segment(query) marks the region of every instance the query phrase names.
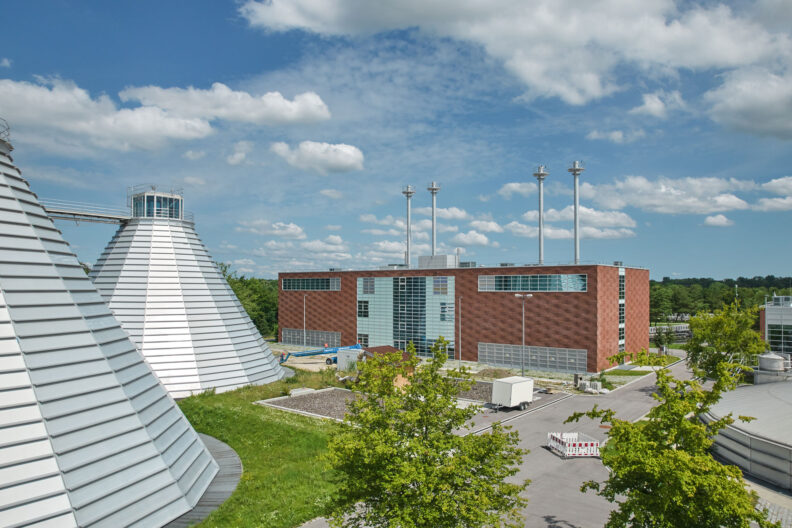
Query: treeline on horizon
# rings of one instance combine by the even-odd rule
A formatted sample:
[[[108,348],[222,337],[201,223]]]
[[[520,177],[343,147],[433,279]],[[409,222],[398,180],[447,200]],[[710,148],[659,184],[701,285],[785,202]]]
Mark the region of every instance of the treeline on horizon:
[[[661,281],[650,280],[650,319],[652,323],[673,321],[675,315],[693,315],[701,311],[711,312],[738,299],[743,307],[751,307],[765,304],[765,298],[774,295],[792,295],[792,277],[778,277],[770,275],[764,277],[758,276],[750,278],[740,277],[736,279],[688,278],[673,279],[665,276]],[[278,279],[265,279],[249,277],[232,272],[226,263],[218,263],[219,268],[262,336],[269,337],[277,335],[278,311]]]
[[[693,315],[702,311],[711,312],[738,299],[742,307],[762,306],[766,298],[774,295],[792,295],[792,277],[777,277],[769,274],[768,276],[740,277],[736,279],[688,278],[672,279],[666,276],[660,281],[650,280],[650,321],[655,322],[663,322],[674,319],[675,315]]]

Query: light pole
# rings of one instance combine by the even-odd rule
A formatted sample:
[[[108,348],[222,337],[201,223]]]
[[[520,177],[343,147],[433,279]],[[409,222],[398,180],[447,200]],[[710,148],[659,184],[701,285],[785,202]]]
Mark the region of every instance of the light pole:
[[[524,363],[525,341],[525,300],[532,297],[532,294],[515,294],[515,297],[521,298],[522,302],[522,337],[521,360],[521,376],[524,376]]]
[[[303,346],[305,347],[307,346],[306,331],[306,302],[307,294],[306,294],[302,297],[304,298],[303,307]]]

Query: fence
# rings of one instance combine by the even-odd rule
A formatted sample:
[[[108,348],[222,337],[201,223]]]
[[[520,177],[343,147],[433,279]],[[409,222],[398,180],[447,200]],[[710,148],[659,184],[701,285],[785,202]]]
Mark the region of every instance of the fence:
[[[547,437],[547,447],[564,458],[575,457],[597,457],[600,455],[599,450],[600,445],[598,441],[582,433],[572,433],[550,432]]]

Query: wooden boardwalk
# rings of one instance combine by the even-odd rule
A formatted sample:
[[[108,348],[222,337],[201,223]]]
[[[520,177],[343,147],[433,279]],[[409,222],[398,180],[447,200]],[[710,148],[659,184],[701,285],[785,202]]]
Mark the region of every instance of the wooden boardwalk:
[[[210,436],[198,433],[212,456],[219,465],[219,471],[201,498],[193,509],[167,524],[163,528],[186,528],[202,521],[221,505],[235,490],[240,480],[243,468],[240,458],[230,446]]]

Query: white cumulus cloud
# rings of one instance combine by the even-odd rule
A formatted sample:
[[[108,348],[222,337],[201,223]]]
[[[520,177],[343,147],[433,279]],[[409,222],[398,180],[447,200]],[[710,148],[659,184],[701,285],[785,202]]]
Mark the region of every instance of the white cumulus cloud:
[[[302,227],[294,223],[276,222],[273,223],[266,220],[261,219],[256,220],[240,222],[240,226],[236,228],[237,231],[248,232],[261,235],[270,235],[290,239],[305,239],[306,235]]]
[[[781,195],[792,196],[792,176],[786,176],[784,177],[774,179],[761,185],[762,189]]]
[[[722,214],[718,214],[716,215],[708,216],[705,218],[704,225],[714,227],[726,227],[730,226],[735,223]]]
[[[0,67],[3,68],[10,68],[13,62],[9,59],[4,57],[0,59]]]
[[[537,184],[532,182],[511,182],[503,185],[496,193],[509,200],[513,194],[518,194],[524,196],[528,196],[537,190]]]
[[[189,160],[194,161],[201,159],[206,155],[206,151],[200,150],[195,151],[193,150],[188,150],[183,153],[182,157]]]
[[[581,196],[609,209],[622,209],[629,206],[656,213],[675,214],[707,214],[733,210],[748,209],[749,205],[746,201],[734,194],[735,191],[752,190],[756,188],[756,184],[750,180],[727,179],[714,177],[704,177],[696,178],[690,177],[677,179],[661,177],[653,181],[643,176],[628,176],[622,179],[616,179],[612,183],[596,184],[585,182],[581,185]]]
[[[642,95],[643,104],[630,110],[630,114],[641,114],[653,116],[662,119],[667,118],[669,111],[685,108],[685,103],[679,91],[666,92],[661,90],[651,93],[647,93]]]
[[[333,144],[310,141],[303,141],[293,150],[287,143],[279,142],[271,144],[271,150],[286,161],[290,165],[303,170],[312,170],[324,174],[331,172],[345,172],[357,170],[363,170],[364,155],[356,146],[344,144]]]
[[[709,113],[713,120],[724,126],[737,130],[762,136],[770,136],[787,140],[792,139],[792,71],[787,71],[783,75],[763,68],[746,68],[726,74],[722,85],[705,94],[705,99],[710,105]]]
[[[770,62],[789,51],[789,39],[768,30],[750,16],[727,5],[710,2],[704,4],[662,0],[595,2],[573,2],[561,0],[495,0],[488,2],[445,0],[422,2],[411,0],[383,0],[379,2],[362,2],[355,0],[291,0],[261,1],[249,0],[240,6],[240,12],[253,26],[275,31],[304,30],[324,35],[366,35],[415,27],[425,33],[474,43],[500,62],[525,85],[524,98],[557,97],[569,104],[578,105],[610,95],[624,87],[619,81],[619,69],[633,67],[654,76],[672,76],[684,70],[705,71],[737,68],[761,62]]]
[[[646,136],[644,129],[631,130],[625,133],[623,130],[615,130],[604,132],[595,129],[589,132],[586,136],[587,139],[592,140],[607,140],[617,144],[631,143]]]
[[[505,230],[497,222],[489,220],[473,220],[469,224],[474,230],[485,233],[490,232],[501,233]]]
[[[323,189],[319,191],[321,195],[325,196],[329,198],[337,200],[343,198],[343,194],[342,192],[335,189]]]
[[[436,210],[436,217],[441,219],[460,220],[468,219],[469,215],[466,211],[456,207],[442,208],[437,207]],[[421,207],[413,209],[416,214],[431,216],[431,207]]]
[[[636,222],[627,214],[620,211],[603,211],[590,208],[581,205],[579,211],[579,218],[581,225],[586,225],[596,227],[636,227]],[[574,207],[570,205],[561,210],[551,209],[545,211],[544,216],[545,222],[574,221]],[[534,210],[524,213],[522,217],[527,221],[538,221],[538,211]]]
[[[3,103],[3,117],[20,130],[32,131],[37,135],[46,135],[64,151],[74,151],[75,141],[82,140],[82,144],[76,145],[84,149],[102,148],[119,150],[142,149],[155,149],[163,146],[172,140],[191,140],[205,137],[212,133],[212,128],[206,120],[193,117],[175,116],[158,107],[119,108],[106,94],[95,98],[73,82],[56,78],[39,78],[37,83],[0,79],[0,99]]]
[[[146,106],[154,106],[165,110],[174,115],[211,120],[218,119],[267,125],[274,125],[292,123],[311,123],[330,119],[330,112],[322,100],[315,92],[307,92],[297,95],[290,101],[277,91],[255,96],[243,91],[236,91],[217,81],[207,90],[192,87],[184,88],[165,88],[154,86],[132,87],[124,89],[119,95],[122,101],[137,101]]]
[[[238,165],[244,162],[248,154],[252,149],[253,144],[248,141],[240,141],[235,143],[233,153],[226,157],[226,162],[231,165]]]
[[[766,212],[783,211],[792,210],[792,196],[781,198],[761,198],[753,207],[754,210]]]
[[[471,230],[466,233],[457,233],[451,240],[452,242],[463,246],[485,246],[498,247],[498,242],[490,241],[487,236],[474,230]]]

